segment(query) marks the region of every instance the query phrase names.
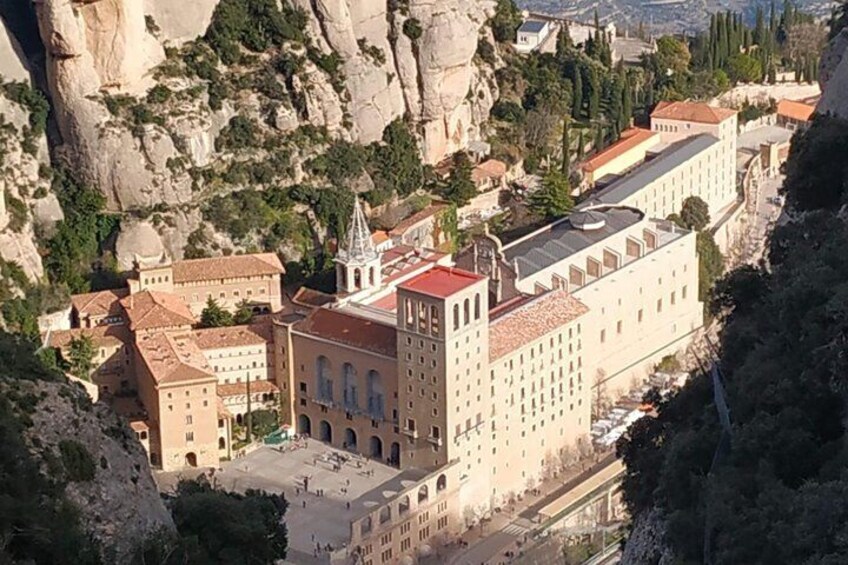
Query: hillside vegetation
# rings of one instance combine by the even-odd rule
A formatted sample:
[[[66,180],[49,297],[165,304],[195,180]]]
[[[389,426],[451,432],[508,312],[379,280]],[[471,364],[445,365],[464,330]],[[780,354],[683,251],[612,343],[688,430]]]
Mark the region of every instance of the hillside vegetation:
[[[848,223],[839,210],[848,203],[848,169],[837,155],[848,155],[848,121],[820,116],[806,133],[796,134],[787,166],[788,175],[783,189],[794,221],[775,230],[768,251],[769,267],[744,267],[730,273],[715,286],[712,311],[727,317],[721,336],[720,364],[731,412],[732,430],[731,445],[713,473],[709,473],[720,435],[711,381],[703,374],[659,408],[659,417],[640,420],[617,448],[627,464],[624,497],[637,525],[649,514],[661,516],[666,528],[664,543],[679,563],[703,563],[706,530],[714,563],[779,564],[845,563],[848,558],[848,453],[845,435],[848,323]]]

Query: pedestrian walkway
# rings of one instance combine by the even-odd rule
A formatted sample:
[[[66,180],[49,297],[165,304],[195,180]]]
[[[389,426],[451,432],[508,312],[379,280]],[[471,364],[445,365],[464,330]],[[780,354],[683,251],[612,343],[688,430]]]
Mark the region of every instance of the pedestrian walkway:
[[[508,525],[502,529],[503,532],[516,537],[520,537],[530,532],[530,529],[517,524],[513,522]]]

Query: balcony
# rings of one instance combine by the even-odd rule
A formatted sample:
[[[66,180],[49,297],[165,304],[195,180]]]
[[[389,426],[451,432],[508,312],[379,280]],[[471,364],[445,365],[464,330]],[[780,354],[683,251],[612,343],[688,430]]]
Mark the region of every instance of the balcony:
[[[405,426],[402,430],[402,434],[407,436],[413,439],[418,439],[419,435],[418,430],[416,429],[411,429]]]
[[[441,437],[437,437],[430,435],[426,438],[428,442],[436,446],[440,447],[443,445],[443,441]]]

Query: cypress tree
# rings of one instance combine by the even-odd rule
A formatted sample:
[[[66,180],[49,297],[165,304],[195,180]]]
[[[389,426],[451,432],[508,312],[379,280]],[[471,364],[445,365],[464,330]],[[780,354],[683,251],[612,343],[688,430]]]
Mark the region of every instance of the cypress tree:
[[[762,46],[765,41],[766,32],[765,28],[764,13],[762,7],[758,5],[756,15],[756,21],[753,36],[753,42],[758,45]]]
[[[578,137],[577,156],[578,161],[582,161],[585,155],[585,149],[584,130],[580,128]]]
[[[596,130],[596,135],[594,144],[596,152],[601,151],[604,147],[604,143],[605,137],[604,133],[603,126],[599,124]]]
[[[569,122],[568,116],[563,118],[562,152],[562,172],[565,176],[569,176],[571,162],[570,149]]]
[[[622,91],[622,107],[620,123],[620,130],[623,131],[629,127],[633,112],[633,100],[632,87],[626,75],[625,77],[624,87]]]
[[[586,88],[587,86],[588,110],[588,118],[591,120],[597,119],[600,108],[600,86],[598,74],[594,67],[589,67]]]
[[[572,114],[573,118],[578,120],[582,117],[583,95],[582,74],[579,66],[575,66],[575,74],[573,84],[573,97]]]

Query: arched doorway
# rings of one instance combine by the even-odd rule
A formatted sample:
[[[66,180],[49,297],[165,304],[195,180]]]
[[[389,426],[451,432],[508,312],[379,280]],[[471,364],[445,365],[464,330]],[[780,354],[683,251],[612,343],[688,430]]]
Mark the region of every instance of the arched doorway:
[[[400,446],[398,442],[394,442],[391,444],[390,455],[390,459],[389,463],[394,466],[400,467],[400,456],[401,458],[400,450]]]
[[[244,420],[243,419],[243,415],[241,414],[237,414],[236,417],[236,422],[238,425],[242,425]]]
[[[227,449],[226,448],[226,442],[225,438],[219,438],[218,444],[219,450]]]
[[[382,459],[383,455],[383,443],[381,439],[377,436],[371,436],[370,441],[370,450],[369,452],[371,457],[377,459]]]
[[[442,491],[446,488],[447,482],[446,475],[443,474],[439,476],[437,480],[436,487],[437,492],[441,492]]]
[[[357,435],[355,431],[350,428],[345,428],[345,434],[344,447],[349,450],[356,451],[357,447]]]
[[[321,420],[319,427],[319,438],[320,440],[328,443],[332,443],[332,428],[330,424],[325,420]]]
[[[309,417],[304,414],[299,414],[298,419],[297,434],[303,434],[311,436],[311,421]]]
[[[195,453],[194,452],[190,452],[186,454],[185,459],[185,465],[189,467],[197,467],[197,457]]]

